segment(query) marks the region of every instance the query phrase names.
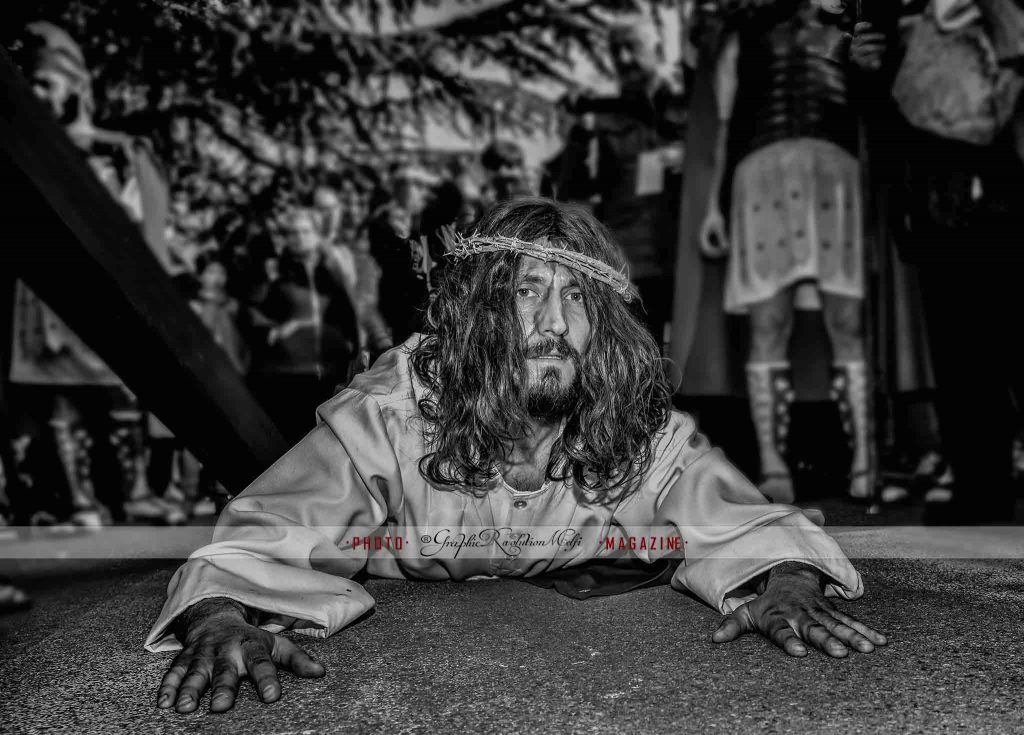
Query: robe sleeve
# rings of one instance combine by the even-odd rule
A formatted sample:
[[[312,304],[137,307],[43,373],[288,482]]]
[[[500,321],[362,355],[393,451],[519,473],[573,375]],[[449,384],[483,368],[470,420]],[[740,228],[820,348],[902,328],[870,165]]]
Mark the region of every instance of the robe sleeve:
[[[228,597],[261,612],[260,625],[273,632],[289,629],[316,637],[328,637],[372,608],[374,599],[350,578],[367,564],[367,544],[352,544],[354,538],[370,535],[384,524],[390,510],[401,504],[401,480],[397,461],[378,402],[364,393],[347,389],[319,409],[319,425],[223,509],[211,543],[193,553],[169,582],[167,599],[146,640],[145,647],[152,652],[181,648],[171,629],[173,621],[188,607],[208,597]]]
[[[854,600],[863,594],[863,581],[837,543],[803,511],[793,506],[772,503],[699,432],[693,419],[684,414],[675,414],[656,448],[654,461],[641,488],[618,507],[614,520],[629,534],[677,532],[682,540],[683,560],[670,582],[675,589],[688,590],[725,614],[756,597],[750,590],[751,582],[777,564],[787,561],[800,561],[817,568],[827,576],[826,594]],[[640,551],[643,561],[652,561],[660,554]]]

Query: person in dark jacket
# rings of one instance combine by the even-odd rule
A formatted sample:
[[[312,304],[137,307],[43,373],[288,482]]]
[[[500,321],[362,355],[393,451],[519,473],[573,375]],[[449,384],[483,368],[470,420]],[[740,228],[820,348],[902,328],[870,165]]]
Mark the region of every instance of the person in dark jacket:
[[[289,441],[296,441],[315,426],[314,407],[331,397],[337,388],[347,383],[358,352],[358,331],[355,311],[342,282],[329,262],[330,254],[313,210],[299,208],[289,214],[285,227],[286,245],[279,261],[277,278],[269,284],[263,296],[250,311],[252,334],[252,360],[250,382],[254,392]]]

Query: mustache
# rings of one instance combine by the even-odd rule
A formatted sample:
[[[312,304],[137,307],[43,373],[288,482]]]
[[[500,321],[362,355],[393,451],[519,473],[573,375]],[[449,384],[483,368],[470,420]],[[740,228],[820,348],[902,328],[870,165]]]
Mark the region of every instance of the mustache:
[[[526,358],[536,358],[545,356],[556,355],[561,358],[568,358],[572,360],[576,363],[579,363],[581,359],[580,353],[571,345],[566,340],[558,338],[547,338],[526,347]]]

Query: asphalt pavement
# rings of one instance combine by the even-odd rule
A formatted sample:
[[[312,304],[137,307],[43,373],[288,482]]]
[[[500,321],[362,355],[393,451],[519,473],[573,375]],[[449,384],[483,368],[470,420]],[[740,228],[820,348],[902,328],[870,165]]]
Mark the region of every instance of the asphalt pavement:
[[[36,599],[33,610],[0,618],[0,732],[277,733],[437,733],[772,732],[815,733],[943,732],[1024,733],[1024,560],[1011,558],[963,559],[937,559],[868,558],[855,561],[865,578],[866,597],[842,607],[890,636],[889,646],[839,661],[814,653],[801,660],[788,658],[765,641],[751,636],[719,647],[709,641],[720,615],[699,601],[666,587],[580,602],[513,579],[440,584],[371,579],[366,587],[378,602],[374,613],[328,640],[293,636],[327,667],[327,677],[316,681],[283,676],[284,697],[273,705],[261,704],[246,683],[234,711],[210,715],[207,697],[198,711],[186,716],[155,708],[155,692],[172,654],[146,654],[141,645],[178,560],[105,561],[84,567],[80,562],[19,578]],[[881,530],[852,531],[844,546],[869,550],[886,543]]]

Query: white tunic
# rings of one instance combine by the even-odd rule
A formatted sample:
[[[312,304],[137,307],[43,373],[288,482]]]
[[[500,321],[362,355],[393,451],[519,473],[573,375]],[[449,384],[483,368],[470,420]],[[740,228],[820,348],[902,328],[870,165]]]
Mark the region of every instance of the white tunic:
[[[426,389],[412,374],[407,353],[420,337],[416,337],[381,357],[372,369],[318,409],[320,423],[312,431],[223,510],[211,544],[196,551],[171,579],[167,600],[144,645],[152,652],[181,648],[169,628],[180,612],[206,597],[228,597],[265,613],[260,625],[275,632],[287,629],[327,638],[371,609],[375,600],[351,577],[362,570],[379,577],[461,581],[478,575],[531,576],[610,555],[608,539],[634,537],[634,556],[649,563],[678,553],[665,540],[666,531],[678,539],[684,558],[670,582],[678,590],[688,590],[724,613],[753,598],[743,585],[783,560],[800,560],[821,569],[831,580],[827,593],[853,600],[864,593],[861,578],[834,540],[797,508],[771,503],[698,432],[691,417],[674,411],[666,430],[657,437],[654,458],[635,493],[610,508],[579,503],[568,483],[550,482],[539,492],[519,497],[501,481],[481,497],[430,486],[418,472],[418,460],[427,453],[418,404]],[[390,541],[391,550],[369,551],[362,537],[374,532]],[[523,543],[517,532],[527,533],[539,543]],[[464,545],[444,545],[446,539],[466,540]]]

